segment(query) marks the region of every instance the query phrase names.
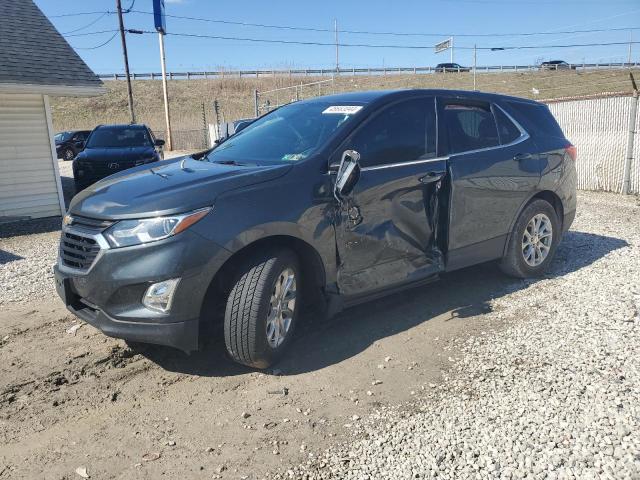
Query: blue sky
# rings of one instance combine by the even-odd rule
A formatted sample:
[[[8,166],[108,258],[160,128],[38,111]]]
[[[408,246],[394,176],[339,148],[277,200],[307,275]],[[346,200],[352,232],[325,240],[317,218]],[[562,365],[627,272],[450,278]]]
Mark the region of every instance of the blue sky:
[[[605,28],[636,27],[633,40],[640,41],[640,0],[426,0],[422,1],[384,0],[260,1],[166,0],[167,14],[253,23],[333,29],[334,17],[340,30],[467,34],[530,32],[551,32]],[[308,46],[253,43],[240,41],[166,36],[167,69],[176,71],[227,68],[279,68],[332,67],[335,62],[335,48],[331,46]],[[541,59],[563,59],[574,63],[627,61],[628,45],[598,47],[550,48],[504,51],[479,51],[478,65],[531,64]],[[114,14],[53,17],[62,13],[114,11],[116,0],[34,0],[61,32],[75,35],[117,28],[117,18]],[[334,41],[334,33],[282,30],[167,18],[167,32],[282,40],[292,40],[330,43]],[[449,53],[434,54],[433,49],[409,49],[341,47],[340,62],[342,68],[389,66],[426,66],[449,60]],[[454,44],[463,47],[482,46],[529,45],[536,46],[630,41],[630,30],[611,32],[502,37],[455,37]],[[113,33],[67,37],[70,43],[96,73],[123,72],[119,36],[103,47],[92,50],[80,49],[103,44]],[[157,35],[130,35],[128,39],[130,67],[133,72],[160,71]],[[392,36],[340,33],[340,42],[392,45],[432,45],[446,37]],[[126,28],[153,30],[153,16],[134,12],[125,15]],[[473,50],[456,49],[454,61],[467,66],[473,62]],[[134,10],[151,12],[153,0],[135,0]],[[633,46],[633,59],[640,59],[640,43]],[[122,0],[123,8],[127,8],[133,0]]]

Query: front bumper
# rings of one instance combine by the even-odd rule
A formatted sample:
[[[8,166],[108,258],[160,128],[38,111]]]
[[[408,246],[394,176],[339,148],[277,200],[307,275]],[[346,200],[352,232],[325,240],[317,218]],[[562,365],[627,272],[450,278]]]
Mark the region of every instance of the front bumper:
[[[215,274],[231,254],[225,249],[189,230],[161,241],[130,247],[101,250],[91,267],[85,272],[66,266],[60,259],[54,267],[57,292],[69,310],[83,320],[110,336],[127,340],[171,346],[189,352],[198,348],[201,309],[206,292]],[[182,278],[175,292],[170,312],[163,313],[150,310],[142,304],[142,298],[149,285],[170,278]]]

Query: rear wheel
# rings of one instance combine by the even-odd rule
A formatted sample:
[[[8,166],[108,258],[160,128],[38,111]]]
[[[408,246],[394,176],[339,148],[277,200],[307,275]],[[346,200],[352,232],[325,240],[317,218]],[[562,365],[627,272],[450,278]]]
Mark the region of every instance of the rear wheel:
[[[300,270],[296,255],[288,249],[278,249],[255,255],[241,267],[239,276],[233,285],[226,304],[224,323],[225,345],[230,356],[238,363],[257,368],[267,368],[281,357],[290,343],[300,308],[299,294],[301,285]]]
[[[561,237],[561,226],[554,208],[547,202],[541,199],[537,199],[527,205],[517,220],[509,240],[507,251],[500,264],[501,270],[508,275],[520,278],[534,277],[542,275],[547,269],[552,260]]]

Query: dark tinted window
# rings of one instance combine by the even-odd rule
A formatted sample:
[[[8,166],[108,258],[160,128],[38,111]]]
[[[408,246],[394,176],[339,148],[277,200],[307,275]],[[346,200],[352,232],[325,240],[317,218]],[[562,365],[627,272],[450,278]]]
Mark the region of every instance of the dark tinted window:
[[[547,106],[541,104],[537,104],[520,102],[509,102],[509,106],[514,110],[514,118],[523,126],[525,130],[531,134],[536,135],[564,138],[562,130],[549,110]]]
[[[516,126],[507,116],[500,108],[494,107],[494,112],[498,129],[500,140],[502,145],[508,144],[516,140],[521,136],[521,132]]]
[[[361,154],[361,167],[413,161],[436,157],[436,134],[435,107],[433,98],[423,98],[404,101],[387,108],[369,122],[355,134],[350,146]]]
[[[449,149],[450,153],[457,153],[484,148],[493,147],[499,145],[499,139],[494,118],[490,110],[484,107],[461,104],[447,104],[444,109],[444,121],[446,125],[449,144]]]
[[[152,144],[148,132],[145,128],[133,127],[102,127],[93,131],[88,140],[87,148],[111,148],[145,146],[151,146]]]

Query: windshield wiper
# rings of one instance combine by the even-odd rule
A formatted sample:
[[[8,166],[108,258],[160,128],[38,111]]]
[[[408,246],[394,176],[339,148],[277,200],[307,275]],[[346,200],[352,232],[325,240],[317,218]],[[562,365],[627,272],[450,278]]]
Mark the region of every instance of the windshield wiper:
[[[234,160],[221,160],[217,161],[210,162],[213,163],[225,165],[240,166],[245,166],[248,164],[244,163],[240,163]]]

